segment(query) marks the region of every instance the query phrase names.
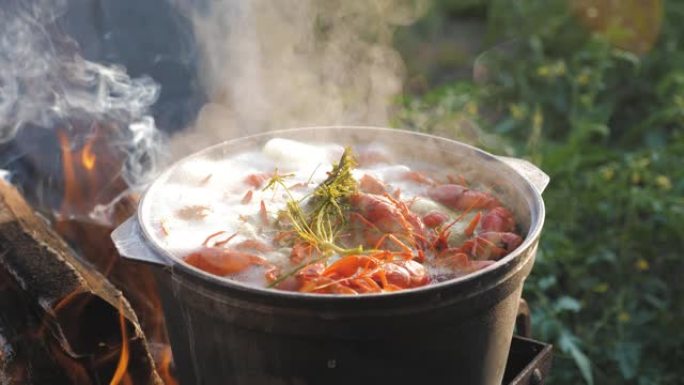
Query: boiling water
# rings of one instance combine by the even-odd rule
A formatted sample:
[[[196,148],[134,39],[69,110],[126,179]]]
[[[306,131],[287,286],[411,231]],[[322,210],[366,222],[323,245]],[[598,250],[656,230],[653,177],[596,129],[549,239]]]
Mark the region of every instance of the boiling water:
[[[247,240],[257,240],[270,246],[279,230],[274,227],[264,227],[261,211],[262,202],[266,209],[269,224],[277,223],[278,216],[285,208],[289,199],[305,200],[319,184],[326,179],[328,173],[339,160],[344,150],[342,146],[333,143],[311,144],[285,139],[276,138],[269,140],[259,151],[247,151],[220,159],[192,158],[181,163],[171,179],[162,188],[157,190],[151,206],[151,223],[155,236],[172,255],[182,258],[203,247],[203,243],[213,234],[221,232],[233,236],[227,246]],[[424,164],[398,165],[390,149],[378,144],[371,144],[352,149],[359,155],[361,165],[353,170],[353,177],[358,181],[365,175],[369,175],[384,183],[388,192],[400,191],[401,201],[410,202],[410,210],[420,215],[435,210],[451,214],[452,218],[459,214],[425,197],[428,186],[405,178],[411,170],[430,170],[429,175],[433,176],[440,172],[435,166]],[[290,259],[291,248],[284,247],[259,254],[270,262],[286,271],[293,268]],[[248,182],[250,176],[271,175],[275,172],[284,176],[285,186],[294,186],[286,190],[280,186],[263,190],[266,181],[258,188]],[[263,287],[267,285],[262,267],[255,266],[229,278]],[[467,215],[451,229],[452,237],[459,237],[475,212]],[[439,276],[445,272],[430,270],[431,275]],[[246,203],[248,191],[251,197]],[[363,160],[372,157],[372,162]]]

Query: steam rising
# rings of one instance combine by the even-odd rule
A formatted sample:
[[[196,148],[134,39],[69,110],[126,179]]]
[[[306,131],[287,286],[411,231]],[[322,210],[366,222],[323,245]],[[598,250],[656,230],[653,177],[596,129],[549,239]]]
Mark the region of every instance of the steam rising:
[[[210,101],[202,109],[194,127],[173,139],[172,153],[181,155],[230,138],[269,130],[300,126],[348,124],[369,125],[388,125],[391,101],[402,89],[403,62],[392,46],[393,31],[397,26],[410,24],[425,11],[427,0],[212,0],[205,2],[190,2],[171,0],[192,20],[196,39],[202,51],[201,64],[202,83]],[[75,131],[70,122],[108,122],[119,128],[118,137],[113,143],[128,155],[123,175],[129,183],[134,184],[152,175],[157,163],[156,151],[160,139],[152,118],[146,114],[159,95],[159,86],[149,77],[131,79],[121,67],[94,63],[81,57],[75,42],[67,37],[59,27],[59,19],[67,9],[67,0],[6,0],[0,9],[0,143],[11,140],[24,125],[33,125],[49,129],[66,128]]]
[[[387,125],[392,99],[402,90],[403,62],[391,45],[394,27],[412,23],[426,8],[426,0],[213,0],[203,9],[194,9],[188,12],[194,23],[195,34],[203,50],[203,81],[210,101],[202,110],[192,132],[177,136],[173,141],[175,153],[180,155],[229,138],[270,130],[299,126],[348,124],[371,125]]]
[[[116,144],[129,155],[124,174],[129,182],[134,182],[154,167],[154,148],[159,137],[152,118],[144,115],[159,95],[159,86],[149,77],[131,79],[122,67],[102,65],[83,59],[78,53],[78,46],[60,30],[57,21],[66,11],[67,0],[4,0],[0,9],[0,143],[10,141],[22,127],[29,124],[50,129],[61,128],[71,129],[69,122],[76,120],[113,123],[121,129]]]

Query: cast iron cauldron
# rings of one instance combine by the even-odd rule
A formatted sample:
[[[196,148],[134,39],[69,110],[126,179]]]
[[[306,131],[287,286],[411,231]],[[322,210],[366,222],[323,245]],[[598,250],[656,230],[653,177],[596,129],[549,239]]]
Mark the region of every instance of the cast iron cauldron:
[[[499,385],[503,376],[524,280],[531,270],[544,219],[544,205],[540,194],[549,178],[529,163],[521,160],[497,157],[465,144],[433,136],[392,129],[361,127],[319,127],[280,131],[229,141],[207,149],[181,161],[160,176],[150,187],[143,198],[137,215],[120,226],[112,236],[121,254],[128,258],[154,264],[175,361],[182,384],[297,385],[371,384],[428,384]],[[167,182],[181,177],[178,164],[196,157],[222,158],[249,149],[257,149],[272,137],[345,144],[382,142],[404,156],[406,162],[417,160],[450,167],[459,172],[465,170],[493,188],[497,197],[513,210],[525,236],[523,244],[496,264],[462,278],[391,294],[370,294],[355,296],[304,294],[255,288],[207,274],[171,256],[150,229],[150,203]]]

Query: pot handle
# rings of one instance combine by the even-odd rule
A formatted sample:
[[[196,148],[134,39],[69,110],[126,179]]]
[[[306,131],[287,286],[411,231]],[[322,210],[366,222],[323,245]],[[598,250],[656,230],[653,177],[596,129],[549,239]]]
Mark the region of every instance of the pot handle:
[[[540,169],[529,161],[517,158],[501,156],[496,157],[507,164],[531,183],[534,188],[541,194],[547,186],[550,180],[550,177]]]
[[[118,251],[121,256],[131,260],[148,263],[160,266],[169,266],[169,263],[164,260],[151,248],[143,237],[137,215],[133,215],[120,225],[111,233],[111,237]]]
[[[523,337],[530,338],[532,334],[531,325],[531,315],[529,307],[525,299],[521,298],[519,301],[518,311],[516,317],[516,330],[517,334]]]

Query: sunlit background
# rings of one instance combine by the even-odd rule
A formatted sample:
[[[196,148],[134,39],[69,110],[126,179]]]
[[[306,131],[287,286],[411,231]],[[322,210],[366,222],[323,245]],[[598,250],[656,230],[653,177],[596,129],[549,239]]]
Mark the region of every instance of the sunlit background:
[[[678,384],[683,382],[684,342],[684,293],[681,249],[684,244],[684,138],[682,130],[684,118],[684,2],[637,0],[437,1],[429,13],[415,25],[398,33],[397,43],[407,62],[408,78],[393,124],[471,141],[479,145],[529,158],[548,173],[552,181],[544,195],[548,211],[537,264],[526,284],[524,294],[533,310],[534,336],[557,346],[551,384]]]
[[[382,125],[419,131],[461,140],[493,152],[530,159],[552,177],[544,196],[548,212],[536,264],[523,293],[533,311],[533,337],[556,346],[551,384],[682,384],[684,376],[684,166],[684,2],[673,0],[309,0],[305,1],[133,0],[0,0],[0,166],[36,207],[61,219],[85,218],[99,225],[112,224],[107,205],[128,187],[139,189],[171,160],[227,138],[269,130],[307,125],[351,124]],[[75,190],[67,181],[81,178],[85,190]]]

